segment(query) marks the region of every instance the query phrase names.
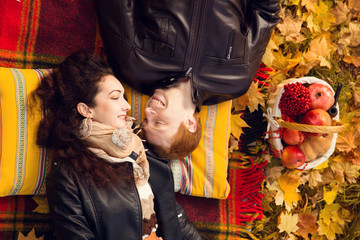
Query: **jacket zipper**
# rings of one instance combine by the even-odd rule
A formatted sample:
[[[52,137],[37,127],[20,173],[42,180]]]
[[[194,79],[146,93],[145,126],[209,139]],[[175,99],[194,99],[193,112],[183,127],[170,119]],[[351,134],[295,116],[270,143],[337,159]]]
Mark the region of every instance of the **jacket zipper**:
[[[142,227],[143,222],[142,209],[140,197],[138,190],[136,186],[133,166],[131,166],[130,169],[131,169],[130,173],[132,177],[133,181],[133,187],[135,190],[135,192],[137,196],[137,201],[139,208],[139,213],[140,225],[139,223],[140,227],[139,230],[140,236],[140,240],[142,239],[143,233],[143,225]]]
[[[208,1],[204,0],[200,1],[194,1],[194,5],[193,20],[191,24],[189,40],[189,46],[188,52],[186,56],[186,61],[184,65],[186,69],[192,68],[194,73],[192,76],[191,80],[193,91],[193,97],[198,101],[198,92],[196,91],[197,83],[197,71],[199,68],[199,62],[202,57],[201,49],[204,47],[201,40],[206,13],[206,6]]]
[[[231,55],[233,50],[235,35],[235,29],[233,29],[230,33],[228,47],[227,55],[226,56],[226,60],[230,60],[231,59]]]

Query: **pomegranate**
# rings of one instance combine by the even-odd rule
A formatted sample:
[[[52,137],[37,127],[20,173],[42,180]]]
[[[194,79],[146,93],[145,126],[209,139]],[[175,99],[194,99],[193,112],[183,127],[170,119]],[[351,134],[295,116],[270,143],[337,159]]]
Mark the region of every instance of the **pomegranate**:
[[[335,101],[334,94],[331,89],[331,88],[323,84],[319,83],[314,83],[308,86],[310,97],[310,109],[321,109],[326,111],[331,107],[332,107]]]
[[[310,125],[325,126],[329,126],[332,124],[332,120],[329,114],[329,113],[324,110],[320,109],[312,109],[314,110],[309,110],[303,117],[301,121],[301,123]],[[306,136],[317,137],[323,135],[320,133],[318,133],[304,132]]]

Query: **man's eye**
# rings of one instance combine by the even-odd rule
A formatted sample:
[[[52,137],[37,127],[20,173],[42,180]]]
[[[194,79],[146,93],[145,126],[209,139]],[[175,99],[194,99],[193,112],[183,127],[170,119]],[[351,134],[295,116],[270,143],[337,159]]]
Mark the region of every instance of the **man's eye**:
[[[120,98],[118,97],[113,97],[110,99],[114,100],[118,100]]]
[[[156,121],[155,124],[157,126],[162,125],[162,122],[158,121]]]

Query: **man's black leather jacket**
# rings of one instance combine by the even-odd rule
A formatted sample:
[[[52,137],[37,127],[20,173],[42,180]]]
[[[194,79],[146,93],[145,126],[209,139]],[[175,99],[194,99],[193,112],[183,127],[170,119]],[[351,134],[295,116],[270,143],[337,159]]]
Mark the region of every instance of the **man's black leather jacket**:
[[[213,104],[238,97],[246,92],[257,71],[274,27],[278,22],[279,0],[152,0],[95,0],[99,24],[107,56],[118,78],[142,93],[151,94],[157,86],[170,82],[169,79],[192,68],[193,101],[197,106]]]
[[[142,240],[142,216],[140,199],[134,182],[114,185],[101,188],[86,184],[68,167],[64,167],[64,163],[55,163],[47,177],[47,193],[50,210],[53,220],[53,226],[57,239],[70,240],[78,240],[83,239],[90,240]],[[202,238],[196,228],[189,222],[185,212],[181,206],[176,202],[174,188],[172,173],[166,161],[157,158],[149,152],[148,158],[150,166],[150,177],[149,181],[155,197],[154,201],[154,205],[159,228],[158,227],[157,235],[169,240],[201,240]],[[127,165],[129,174],[133,173],[132,165],[129,163],[123,163]]]

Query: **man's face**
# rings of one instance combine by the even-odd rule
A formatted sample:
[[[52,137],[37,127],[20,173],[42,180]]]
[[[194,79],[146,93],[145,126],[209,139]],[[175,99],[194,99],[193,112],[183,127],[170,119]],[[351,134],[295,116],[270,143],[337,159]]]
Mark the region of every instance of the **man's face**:
[[[189,116],[192,117],[194,110],[192,102],[183,85],[180,84],[179,86],[167,89],[157,89],[148,101],[145,110],[146,118],[143,123],[143,127],[145,134],[146,140],[152,144],[168,147],[172,144],[172,138],[179,128],[181,122],[187,123]]]

